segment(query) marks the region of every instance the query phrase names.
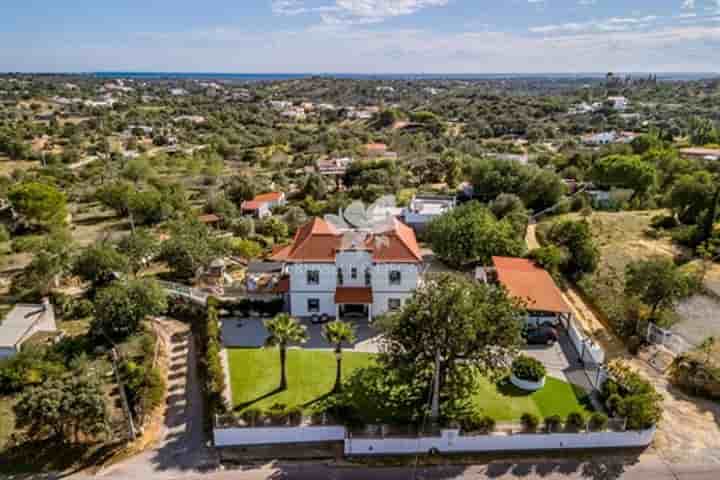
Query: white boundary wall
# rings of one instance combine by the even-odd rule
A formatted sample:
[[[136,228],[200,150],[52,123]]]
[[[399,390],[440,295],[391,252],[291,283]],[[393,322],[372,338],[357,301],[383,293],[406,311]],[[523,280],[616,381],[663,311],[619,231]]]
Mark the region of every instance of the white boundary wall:
[[[460,453],[506,451],[520,451],[573,449],[614,448],[646,447],[654,440],[655,428],[641,431],[572,433],[497,435],[460,436],[458,430],[443,430],[440,437],[403,438],[348,438],[345,442],[345,454],[350,456],[367,455],[428,453],[431,449],[435,449],[440,453]]]
[[[534,451],[572,449],[621,448],[646,447],[652,442],[655,434],[655,428],[641,431],[611,432],[555,433],[549,434],[541,433],[505,435],[498,434],[471,436],[460,436],[458,430],[442,430],[440,437],[402,438],[381,438],[347,437],[345,428],[341,426],[319,426],[311,427],[216,428],[214,432],[215,446],[220,447],[344,441],[344,453],[349,456],[360,455],[405,454],[426,453],[433,449],[441,453],[512,451]]]
[[[226,446],[259,445],[295,443],[305,443],[335,441],[343,441],[346,436],[346,429],[342,426],[319,426],[315,427],[271,427],[249,428],[214,428],[214,445],[220,447]]]
[[[579,331],[577,329],[572,321],[569,321],[567,327],[568,336],[579,354],[584,361],[590,360],[596,364],[602,364],[605,359],[605,354],[601,347],[587,338]]]

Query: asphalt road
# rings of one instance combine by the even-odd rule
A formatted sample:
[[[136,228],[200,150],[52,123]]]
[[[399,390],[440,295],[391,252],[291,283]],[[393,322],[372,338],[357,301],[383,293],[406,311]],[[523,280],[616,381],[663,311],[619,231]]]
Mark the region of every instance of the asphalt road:
[[[465,466],[444,466],[423,468],[401,467],[374,468],[351,466],[336,466],[317,463],[291,464],[272,464],[261,467],[252,467],[201,473],[186,472],[170,477],[185,480],[349,480],[430,480],[481,479],[504,480],[515,479],[532,480],[537,479],[552,480],[717,480],[720,476],[720,466],[668,465],[657,459],[652,459],[633,465],[599,459],[586,462],[562,461],[522,462],[494,462],[487,465]],[[107,478],[134,478],[112,475]]]

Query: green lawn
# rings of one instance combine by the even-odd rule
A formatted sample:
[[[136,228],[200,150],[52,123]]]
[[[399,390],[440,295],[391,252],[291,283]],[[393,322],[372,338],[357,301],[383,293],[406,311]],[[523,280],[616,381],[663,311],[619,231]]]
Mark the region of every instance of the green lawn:
[[[581,389],[563,381],[547,376],[545,387],[537,392],[530,393],[520,390],[507,382],[493,383],[483,377],[479,380],[478,389],[473,397],[474,401],[483,409],[485,413],[499,421],[518,421],[523,413],[534,413],[541,418],[557,414],[564,418],[570,413],[577,411],[588,414],[592,408],[587,406],[586,393]]]
[[[316,400],[331,392],[335,377],[336,362],[334,353],[329,351],[289,349],[287,361],[288,390],[276,392],[280,379],[279,349],[268,349],[229,349],[228,353],[233,401],[233,406],[242,409],[250,407],[257,408],[266,408],[275,403],[281,403],[291,407],[297,406],[306,407]],[[360,352],[343,352],[343,377],[347,377],[353,370],[372,364],[374,355]]]
[[[315,401],[331,391],[335,376],[335,360],[334,353],[327,351],[288,349],[288,390],[277,392],[280,377],[279,354],[278,349],[228,349],[233,405],[239,411],[250,407],[264,409],[278,402],[291,407],[299,406],[306,409]],[[589,413],[585,400],[586,394],[580,389],[560,380],[548,377],[544,388],[534,393],[527,393],[505,383],[495,384],[484,378],[480,379],[473,399],[487,414],[499,421],[518,421],[523,413],[534,413],[541,418],[556,414],[565,418],[569,413],[577,411]],[[347,377],[352,371],[372,364],[374,355],[365,353],[343,352],[343,378]]]

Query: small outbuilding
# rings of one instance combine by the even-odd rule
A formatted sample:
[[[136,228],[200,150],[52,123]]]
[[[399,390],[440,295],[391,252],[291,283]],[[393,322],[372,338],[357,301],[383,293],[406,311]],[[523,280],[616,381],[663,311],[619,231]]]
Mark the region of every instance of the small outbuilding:
[[[492,257],[493,267],[479,267],[476,271],[476,278],[486,283],[498,283],[504,286],[511,296],[524,302],[528,312],[527,325],[535,325],[549,322],[555,324],[562,322],[566,324],[571,315],[571,309],[564,299],[562,293],[549,273],[531,260],[521,258],[503,257]]]

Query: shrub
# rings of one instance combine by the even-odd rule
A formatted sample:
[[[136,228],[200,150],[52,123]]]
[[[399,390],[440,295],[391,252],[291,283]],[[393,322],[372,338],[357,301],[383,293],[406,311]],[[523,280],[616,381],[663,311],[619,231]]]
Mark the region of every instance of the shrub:
[[[602,413],[596,412],[591,415],[588,423],[588,427],[590,431],[601,431],[606,429],[608,424],[608,416]]]
[[[2,224],[0,224],[0,243],[4,243],[10,241],[11,236],[9,232],[8,231],[6,226]]]
[[[519,379],[533,382],[537,382],[543,379],[546,374],[546,370],[543,364],[539,361],[531,357],[520,355],[512,363],[512,374]]]
[[[566,429],[573,431],[579,431],[585,428],[586,424],[584,416],[578,412],[572,412],[567,416],[566,423]]]
[[[659,421],[662,415],[662,396],[658,394],[652,384],[636,372],[623,364],[615,362],[610,364],[609,368],[610,378],[605,383],[601,391],[602,397],[610,414],[625,417],[627,421],[627,428],[633,430],[646,429],[651,427]]]
[[[562,418],[558,415],[552,415],[544,418],[546,432],[550,433],[559,431],[562,424]]]
[[[283,425],[287,423],[289,418],[288,412],[287,405],[282,403],[276,402],[269,407],[264,413],[265,413],[273,425]]]
[[[246,410],[241,413],[240,417],[248,426],[253,427],[258,425],[262,423],[264,419],[262,410],[255,408],[251,408]]]
[[[521,417],[521,422],[526,431],[531,432],[535,432],[539,425],[540,421],[538,416],[532,413],[524,413]]]
[[[622,401],[622,397],[616,393],[611,395],[606,399],[605,404],[607,409],[610,414],[614,416],[618,413],[619,406]]]
[[[471,412],[470,414],[460,419],[459,423],[463,432],[474,432],[489,433],[495,430],[496,423],[495,419],[489,416],[483,415],[479,412]]]

